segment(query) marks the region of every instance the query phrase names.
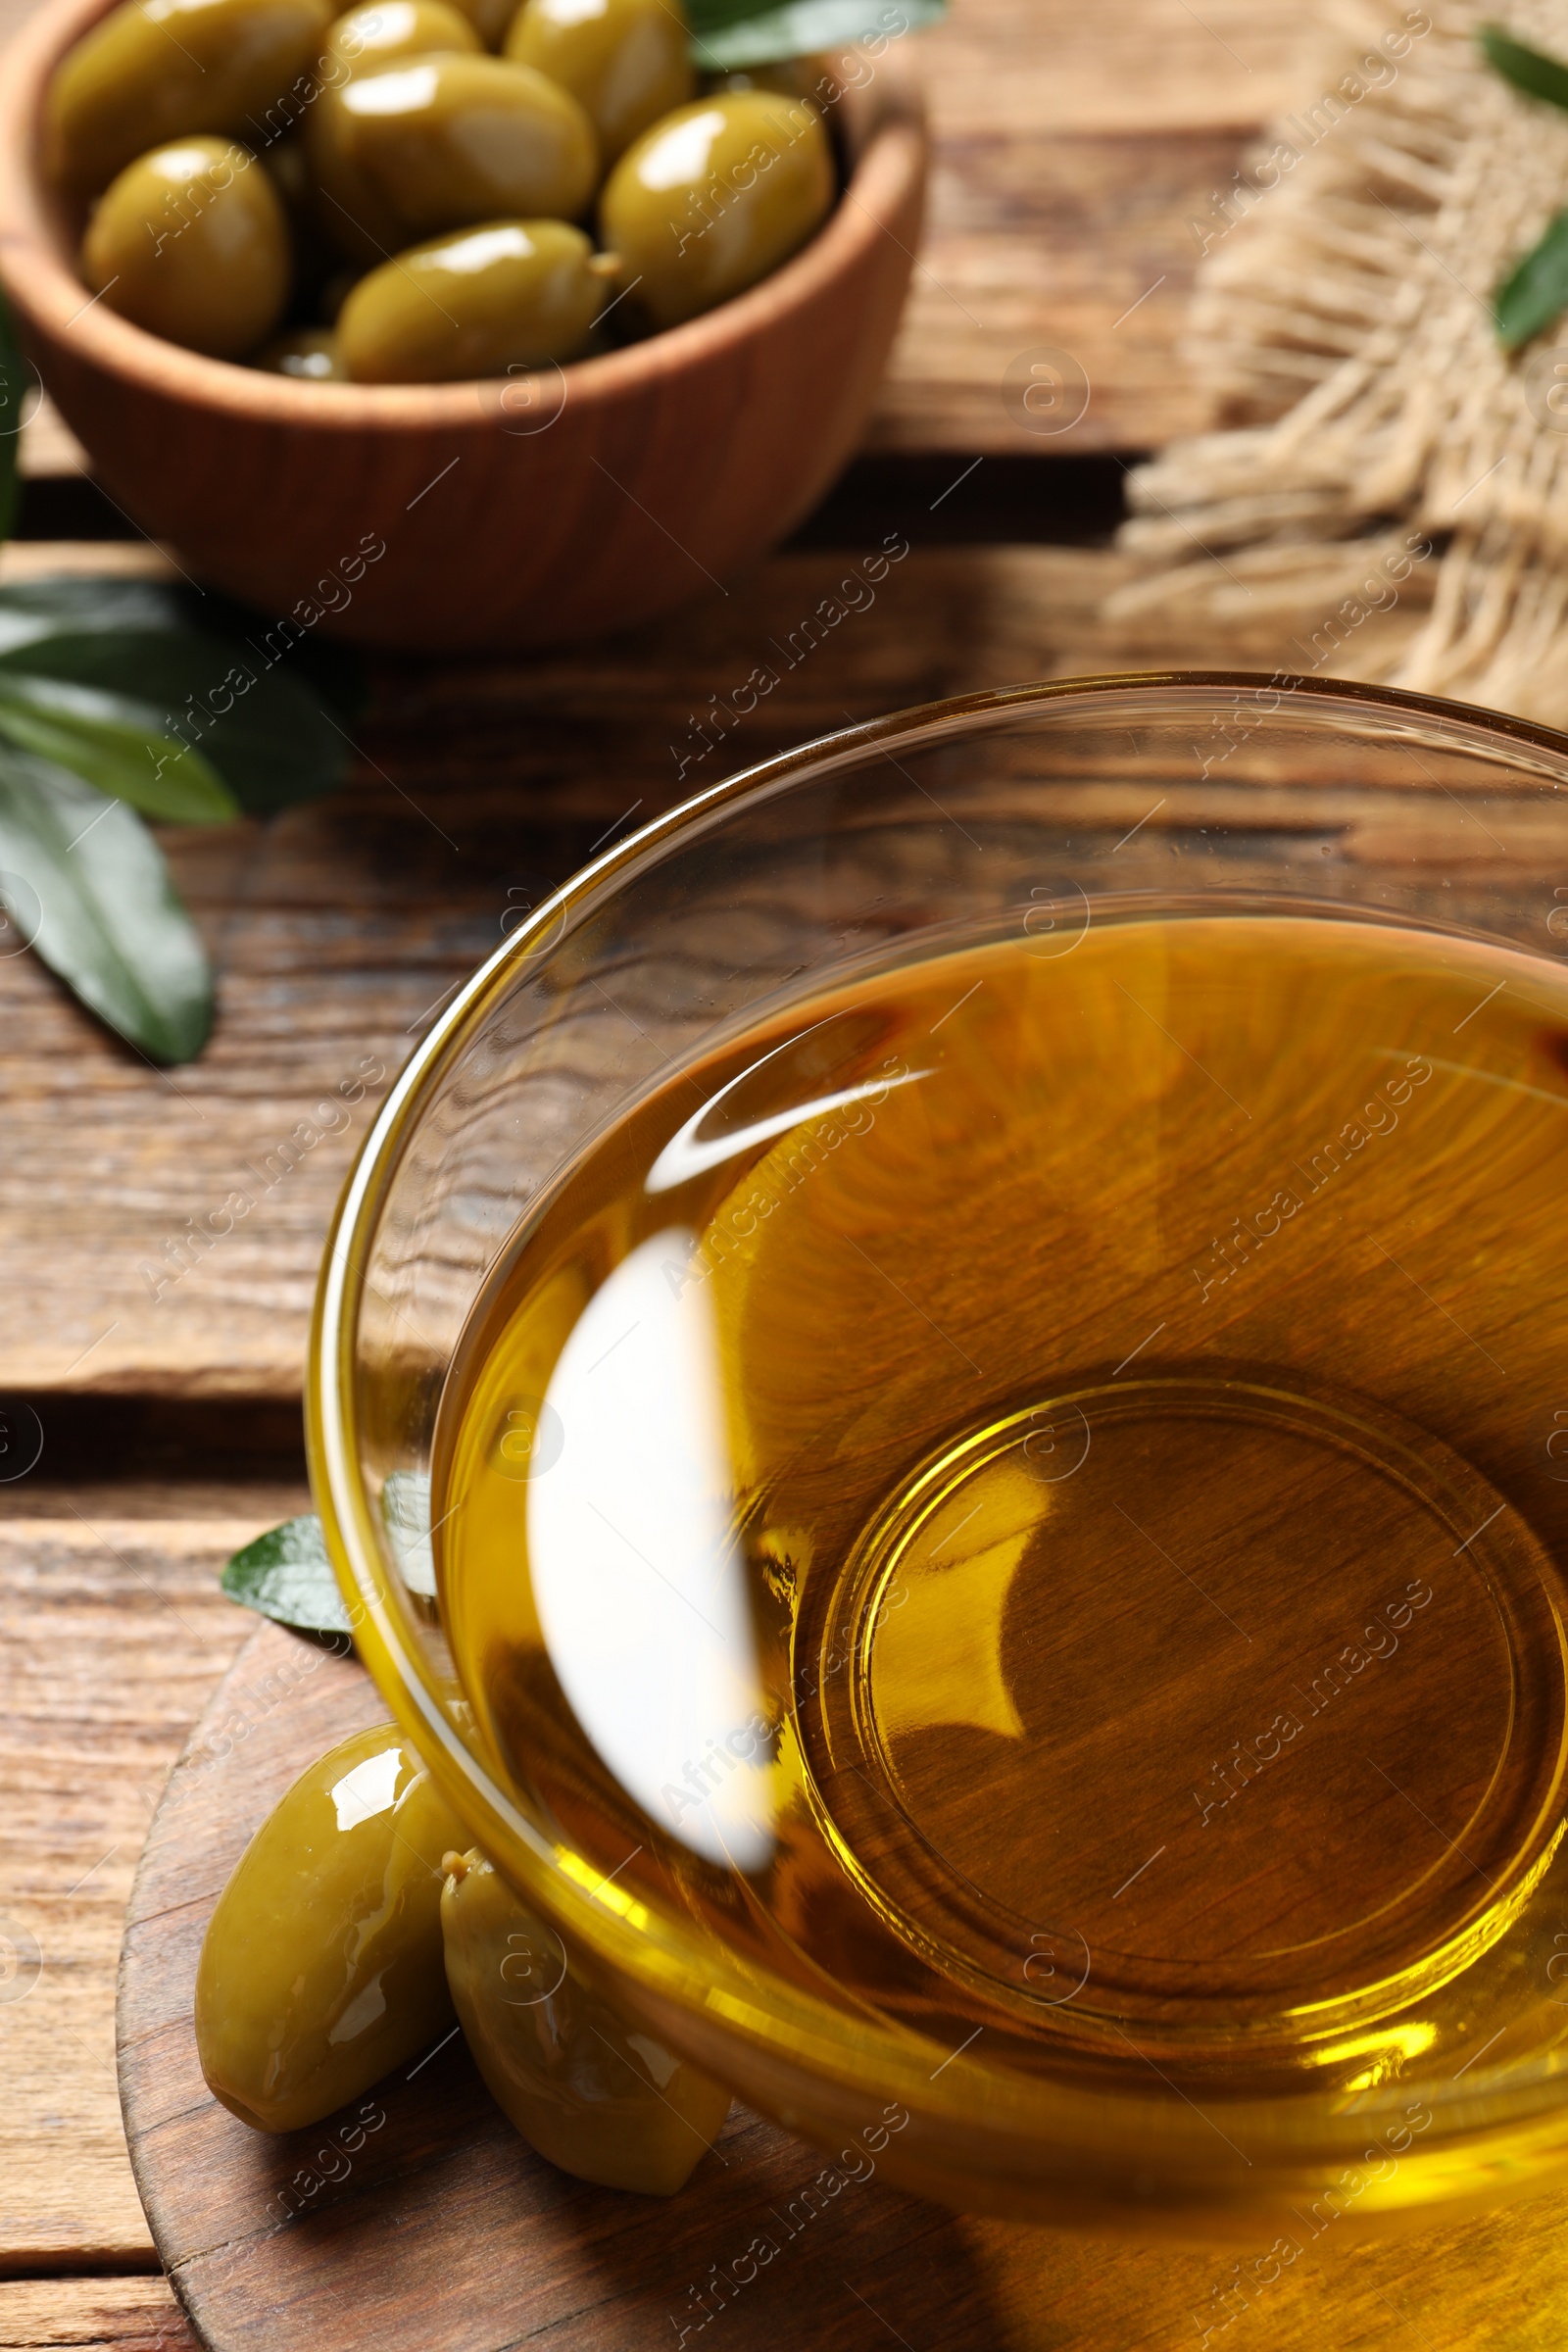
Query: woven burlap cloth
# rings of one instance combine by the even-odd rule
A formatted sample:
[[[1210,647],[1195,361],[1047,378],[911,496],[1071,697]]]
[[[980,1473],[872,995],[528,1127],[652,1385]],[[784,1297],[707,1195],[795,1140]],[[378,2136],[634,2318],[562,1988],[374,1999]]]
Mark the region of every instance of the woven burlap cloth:
[[[1524,97],[1484,66],[1473,40],[1478,22],[1498,20],[1518,38],[1568,60],[1568,3],[1406,7],[1357,0],[1326,21],[1322,55],[1294,108],[1190,225],[1202,254],[1191,316],[1189,361],[1222,402],[1229,428],[1179,442],[1128,478],[1132,515],[1118,541],[1142,573],[1111,596],[1102,617],[1124,628],[1171,612],[1248,637],[1272,615],[1291,628],[1286,658],[1295,669],[1392,682],[1568,726],[1568,317],[1512,358],[1496,344],[1490,300],[1497,281],[1568,201],[1568,114]]]

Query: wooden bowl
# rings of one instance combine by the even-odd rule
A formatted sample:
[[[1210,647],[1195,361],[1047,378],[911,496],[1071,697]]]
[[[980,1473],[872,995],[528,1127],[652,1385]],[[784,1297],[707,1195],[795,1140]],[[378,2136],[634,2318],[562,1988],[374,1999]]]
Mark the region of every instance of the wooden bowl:
[[[17,34],[0,67],[0,270],[28,354],[110,496],[193,574],[269,612],[363,642],[447,649],[544,643],[612,629],[673,607],[756,558],[808,513],[854,451],[876,392],[906,287],[921,221],[926,147],[918,97],[887,57],[835,110],[850,172],[847,194],[813,241],[769,279],[707,316],[612,354],[511,379],[413,387],[314,385],[204,358],[149,334],[88,298],[74,265],[81,219],[44,181],[37,143],[43,91],[62,55],[107,9],[106,0],[50,0]]]

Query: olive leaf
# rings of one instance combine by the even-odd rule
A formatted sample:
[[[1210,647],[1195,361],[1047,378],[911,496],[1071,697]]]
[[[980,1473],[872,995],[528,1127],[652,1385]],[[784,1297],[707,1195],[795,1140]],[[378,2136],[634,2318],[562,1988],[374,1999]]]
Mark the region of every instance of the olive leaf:
[[[947,0],[688,0],[693,61],[705,71],[736,70],[868,42],[875,48],[944,16]]]
[[[274,1527],[233,1554],[221,1572],[220,1588],[230,1598],[281,1625],[324,1636],[350,1636],[350,1622],[327,1551],[320,1519],[307,1514]]]
[[[17,670],[125,695],[154,711],[159,732],[190,743],[221,777],[244,811],[261,816],[337,788],[345,772],[350,746],[341,721],[354,717],[364,691],[360,662],[341,649],[316,646],[224,604],[150,582],[46,580],[0,591],[0,682]]]
[[[173,887],[157,845],[132,808],[59,766],[9,746],[0,757],[0,899],[24,939],[108,1025],[157,1060],[190,1060],[206,1041],[212,1014],[210,971],[201,940]]]
[[[318,1515],[303,1515],[273,1528],[231,1556],[220,1577],[221,1590],[231,1598],[279,1623],[301,1630],[325,1635],[348,1634],[351,1627]],[[411,1592],[433,1598],[436,1589],[430,1543],[430,1480],[424,1472],[393,1472],[387,1477],[382,1495],[382,1520],[403,1580]]]
[[[25,673],[0,669],[0,735],[159,820],[221,824],[241,813],[231,794],[201,754],[165,734],[156,709],[131,698]]]
[[[1540,240],[1498,286],[1494,297],[1494,314],[1497,336],[1507,350],[1517,349],[1552,323],[1568,307],[1568,209],[1556,215]]]
[[[1500,343],[1511,352],[1531,340],[1568,310],[1568,212],[1558,212],[1542,236],[1498,285],[1494,294],[1494,319]],[[1475,35],[1488,63],[1518,90],[1568,111],[1568,65],[1513,39],[1500,25],[1486,23]]]
[[[1561,108],[1568,109],[1568,66],[1512,38],[1501,26],[1492,23],[1479,27],[1476,37],[1489,63],[1500,75],[1522,91]]]
[[[357,710],[362,689],[358,660],[313,640],[298,621],[266,621],[215,595],[144,581],[58,577],[0,589],[0,901],[16,930],[94,1012],[142,1051],[163,1061],[187,1060],[200,1051],[212,1025],[211,978],[201,941],[136,810],[163,821],[216,823],[245,812],[262,816],[340,784],[350,747],[342,722]],[[32,380],[0,299],[0,540],[14,521],[20,416]]]

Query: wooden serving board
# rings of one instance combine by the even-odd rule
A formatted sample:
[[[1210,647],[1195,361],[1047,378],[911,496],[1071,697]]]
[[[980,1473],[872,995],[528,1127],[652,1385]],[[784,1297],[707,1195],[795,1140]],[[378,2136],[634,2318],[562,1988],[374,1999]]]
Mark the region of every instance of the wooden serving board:
[[[800,2192],[823,2171],[823,2157],[737,2107],[682,2195],[669,2202],[606,2191],[569,2180],[535,2155],[490,2101],[458,2035],[316,2131],[272,2138],[252,2132],[213,2099],[200,2076],[190,2016],[198,1949],[217,1895],[249,1838],[298,1771],[338,1740],[386,1714],[361,1668],[266,1626],[243,1648],[172,1776],[148,1840],[127,1914],[119,1995],[120,2086],[133,2169],[159,2249],[200,2339],[218,2352],[374,2345],[377,2352],[486,2352],[536,2340],[619,2348],[695,2339],[708,2312],[719,2313],[729,2352],[779,2343],[858,2348],[883,2336],[882,2313],[911,2344],[1004,2341],[984,2320],[985,2291],[960,2223],[865,2177],[805,2206]],[[762,2231],[780,2248],[762,2270],[741,2258]],[[714,2266],[737,2267],[746,2282],[712,2290]]]
[[[1273,2352],[1427,2344],[1435,2352],[1560,2352],[1568,2294],[1568,2221],[1556,2196],[1422,2233],[1339,2248],[1325,2235],[1264,2290],[1237,2298],[1234,2258],[1208,2249],[1119,2246],[949,2214],[888,2186],[863,2155],[842,2166],[738,2106],[684,2190],[670,2201],[607,2191],[572,2180],[536,2157],[491,2103],[458,2035],[316,2130],[275,2138],[253,2133],[211,2098],[199,2072],[190,2014],[199,1943],[220,1890],[250,1836],[297,1773],[338,1740],[386,1713],[362,1669],[268,1625],[247,1640],[170,1778],[133,1885],[122,1955],[118,2013],[120,2088],[132,2164],[158,2250],[200,2342],[219,2352],[495,2352],[529,2344],[612,2352],[701,2344],[704,2352],[1173,2352],[1205,2340]],[[36,2340],[9,2333],[0,2293],[0,2347]]]

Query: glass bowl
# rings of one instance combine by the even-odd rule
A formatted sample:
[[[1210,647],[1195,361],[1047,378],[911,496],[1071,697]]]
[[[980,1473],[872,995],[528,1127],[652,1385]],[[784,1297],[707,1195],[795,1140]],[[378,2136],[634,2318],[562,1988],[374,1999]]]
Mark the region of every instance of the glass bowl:
[[[963,2209],[1128,2233],[1246,2240],[1339,2220],[1342,2235],[1542,2186],[1568,2153],[1568,1865],[1559,1858],[1568,1716],[1560,1562],[1568,1536],[1568,1282],[1547,1222],[1568,1139],[1568,858],[1558,859],[1568,739],[1448,704],[1309,678],[1165,674],[1067,681],[963,698],[848,729],[719,783],[604,855],[523,917],[411,1056],[347,1183],[321,1270],[307,1397],[313,1481],[366,1666],[477,1842],[620,2009],[771,2117],[825,2146],[872,2131],[895,2180]],[[818,1006],[969,951],[1031,964],[1042,1053],[1079,1054],[1058,1146],[1078,1205],[1042,1261],[1023,1213],[993,1263],[955,1178],[953,1249],[980,1250],[1004,1358],[930,1314],[920,1276],[868,1263],[865,1314],[909,1316],[888,1353],[889,1396],[918,1350],[950,1344],[955,1438],[889,1440],[897,1518],[797,1571],[737,1492],[735,1522],[793,1613],[786,1669],[769,1684],[768,1754],[843,1878],[773,1899],[783,1844],[671,1839],[576,1660],[553,1659],[622,1804],[569,1814],[541,1795],[480,1686],[483,1642],[442,1623],[463,1492],[450,1501],[454,1368],[503,1268],[580,1196],[604,1142],[755,1030],[809,1033]],[[939,1581],[965,1480],[1032,1478],[1030,1573]],[[925,1661],[940,1657],[943,1745],[884,1739],[872,1642],[910,1596]],[[906,1065],[745,1129],[755,1158],[788,1125],[931,1074]],[[535,1396],[520,1415],[519,1497],[572,1443]],[[1035,1342],[1094,1265],[1117,1317]],[[931,1022],[923,1062],[967,1069],[958,1004]],[[679,1112],[695,1167],[732,1083]],[[1129,1006],[1113,1051],[1083,1009],[1111,980]],[[1004,1136],[1016,1111],[994,1072],[991,1119]],[[1102,1571],[1110,1509],[1132,1530]],[[877,1231],[899,1240],[897,1183]]]

